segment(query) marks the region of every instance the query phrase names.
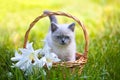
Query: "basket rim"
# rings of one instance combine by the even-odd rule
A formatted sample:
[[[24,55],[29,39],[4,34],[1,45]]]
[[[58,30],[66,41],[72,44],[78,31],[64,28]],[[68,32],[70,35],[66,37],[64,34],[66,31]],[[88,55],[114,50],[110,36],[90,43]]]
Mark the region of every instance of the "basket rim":
[[[77,66],[81,67],[82,66],[87,63],[87,58],[80,54],[81,53],[77,53],[75,54],[79,55],[79,59],[78,59],[75,61],[69,61],[59,62],[55,62],[53,63],[53,67],[57,67],[59,65],[63,67],[66,67],[64,66],[71,68],[73,68]]]
[[[80,25],[82,29],[84,34],[85,43],[83,55],[86,59],[87,58],[88,50],[89,43],[88,34],[85,26],[77,17],[73,16],[70,14],[63,12],[59,11],[53,12],[55,11],[49,11],[49,13],[44,13],[44,12],[39,16],[34,19],[30,24],[28,29],[25,34],[24,39],[23,49],[24,48],[26,48],[26,46],[28,39],[29,34],[34,25],[41,19],[48,16],[53,15],[64,16],[72,19],[76,21],[79,25],[79,27]]]

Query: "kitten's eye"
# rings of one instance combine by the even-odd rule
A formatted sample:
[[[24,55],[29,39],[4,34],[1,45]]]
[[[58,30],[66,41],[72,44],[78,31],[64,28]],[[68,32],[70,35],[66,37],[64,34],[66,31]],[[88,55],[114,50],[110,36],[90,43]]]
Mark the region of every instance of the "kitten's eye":
[[[69,36],[65,36],[66,39],[69,39]]]
[[[60,38],[60,36],[56,36],[56,38]]]

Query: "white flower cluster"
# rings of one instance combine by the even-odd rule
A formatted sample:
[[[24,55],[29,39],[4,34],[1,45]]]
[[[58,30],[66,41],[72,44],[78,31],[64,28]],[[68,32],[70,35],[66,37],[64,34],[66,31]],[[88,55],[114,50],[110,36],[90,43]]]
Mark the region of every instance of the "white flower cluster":
[[[28,70],[31,71],[32,71],[33,66],[38,66],[36,67],[42,68],[45,64],[49,70],[52,66],[52,63],[55,62],[59,62],[60,60],[55,53],[51,53],[50,50],[49,46],[46,44],[45,45],[43,49],[34,50],[32,46],[33,43],[27,43],[26,48],[20,48],[18,53],[18,51],[15,52],[15,57],[12,57],[11,60],[13,61],[17,61],[17,63],[12,65],[14,66],[12,67],[17,67],[24,71]]]

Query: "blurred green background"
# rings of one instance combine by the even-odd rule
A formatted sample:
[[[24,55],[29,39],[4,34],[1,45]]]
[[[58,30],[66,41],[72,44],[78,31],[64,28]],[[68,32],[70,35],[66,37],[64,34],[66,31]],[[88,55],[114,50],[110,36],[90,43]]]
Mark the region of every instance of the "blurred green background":
[[[42,14],[44,10],[59,11],[69,13],[75,16],[81,20],[85,25],[87,29],[89,35],[90,41],[89,49],[88,62],[85,67],[82,74],[78,77],[72,76],[67,79],[70,80],[77,80],[81,79],[86,80],[116,80],[120,79],[120,27],[120,0],[68,0],[30,0],[0,0],[0,75],[1,79],[7,79],[11,80],[13,79],[20,80],[18,79],[24,80],[24,77],[21,75],[22,78],[15,77],[17,76],[12,73],[15,73],[11,71],[11,67],[12,63],[10,59],[14,54],[14,50],[15,50],[23,46],[24,36],[25,33],[28,28],[30,23],[38,16]],[[29,41],[35,43],[34,46],[36,48],[42,47],[44,43],[40,41],[44,39],[44,38],[48,31],[49,25],[50,25],[49,20],[48,18],[44,18],[39,21],[34,27],[30,33],[29,37]],[[82,29],[78,27],[80,25],[76,24],[76,35],[77,51],[82,52],[83,52],[84,45],[84,41]],[[74,22],[74,21],[65,17],[59,17],[57,16],[59,23],[69,23]],[[13,76],[9,78],[10,77],[6,74],[10,72]],[[55,77],[54,80],[60,80],[58,79],[60,78],[56,79],[57,76],[52,76]]]

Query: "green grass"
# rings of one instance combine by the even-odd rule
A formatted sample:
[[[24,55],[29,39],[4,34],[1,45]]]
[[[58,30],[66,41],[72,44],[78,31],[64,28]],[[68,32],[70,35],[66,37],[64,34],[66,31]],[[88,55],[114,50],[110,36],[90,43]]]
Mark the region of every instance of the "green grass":
[[[48,0],[42,1],[36,0],[32,1],[26,0],[23,1],[19,0],[9,0],[11,1],[4,0],[0,0],[0,79],[3,80],[119,80],[120,78],[120,47],[120,24],[119,26],[120,20],[120,1],[118,0],[90,0],[92,1],[84,0],[77,0],[75,1],[71,0],[67,1],[57,0]],[[66,68],[51,69],[50,71],[46,70],[47,71],[47,75],[45,77],[41,71],[42,70],[36,71],[28,76],[24,76],[24,72],[16,68],[11,68],[12,63],[13,62],[9,59],[14,56],[14,51],[19,48],[23,46],[24,36],[25,32],[28,28],[30,23],[46,9],[54,11],[62,11],[70,13],[75,16],[82,20],[86,26],[87,30],[89,34],[90,41],[89,48],[88,61],[83,70],[81,75],[77,74],[77,68],[75,73],[71,75],[71,71],[70,71]],[[34,27],[30,33],[29,37],[29,41],[35,42],[34,47],[36,48],[43,47],[43,43],[39,41],[43,39],[44,39],[48,31],[49,23],[49,22],[48,18],[41,19]],[[76,37],[77,49],[79,52],[83,52],[84,43],[83,34],[82,30],[77,27],[76,28]],[[65,22],[69,23],[73,20],[66,18],[62,17],[58,17],[59,22],[61,23],[65,23]],[[66,78],[63,78],[65,74]]]

